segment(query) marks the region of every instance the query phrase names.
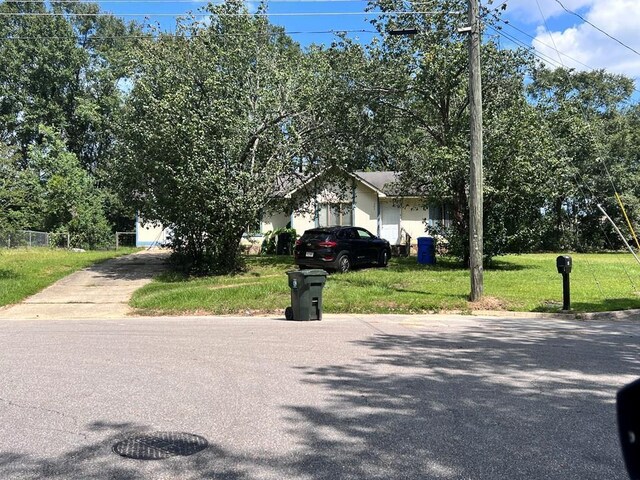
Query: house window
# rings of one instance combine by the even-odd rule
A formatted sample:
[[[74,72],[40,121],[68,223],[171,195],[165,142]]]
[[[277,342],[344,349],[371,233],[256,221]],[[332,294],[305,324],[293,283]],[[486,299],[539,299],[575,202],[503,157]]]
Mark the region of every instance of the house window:
[[[432,227],[442,223],[442,210],[440,205],[429,205],[429,216],[428,225]]]
[[[431,226],[441,225],[445,227],[449,227],[451,223],[451,212],[449,206],[445,205],[429,205],[429,214],[428,225]]]
[[[324,203],[318,205],[318,226],[321,227],[338,225],[343,226],[352,226],[352,203]]]

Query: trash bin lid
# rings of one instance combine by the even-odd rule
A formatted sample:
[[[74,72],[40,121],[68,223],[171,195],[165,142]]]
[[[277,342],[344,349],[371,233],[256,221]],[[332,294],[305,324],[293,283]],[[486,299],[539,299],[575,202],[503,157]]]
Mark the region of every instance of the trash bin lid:
[[[328,274],[329,273],[322,269],[306,269],[302,270],[297,271],[304,276],[327,276]]]
[[[317,276],[321,275],[325,276],[329,273],[322,269],[305,269],[301,270],[290,270],[285,273],[290,277],[296,277]]]

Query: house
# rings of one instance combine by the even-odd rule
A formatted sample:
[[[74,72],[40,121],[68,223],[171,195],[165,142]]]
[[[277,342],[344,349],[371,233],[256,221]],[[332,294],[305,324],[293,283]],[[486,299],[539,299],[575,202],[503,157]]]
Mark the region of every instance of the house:
[[[243,241],[247,246],[254,245],[254,249],[260,245],[263,233],[283,228],[294,228],[299,235],[311,228],[332,225],[354,225],[362,227],[387,240],[394,246],[405,249],[408,253],[407,247],[416,248],[418,237],[426,236],[428,228],[438,223],[450,223],[445,210],[439,206],[424,207],[422,199],[416,196],[399,194],[397,182],[397,173],[391,171],[353,172],[346,174],[346,180],[340,188],[318,176],[301,180],[295,183],[287,182],[281,186],[276,197],[282,200],[292,200],[298,207],[289,212],[280,212],[270,213],[266,211]],[[142,246],[165,243],[170,231],[160,226],[151,226],[139,218],[136,225],[136,246]]]
[[[260,233],[287,227],[295,229],[298,235],[311,228],[332,225],[354,225],[362,227],[387,240],[394,246],[404,246],[409,245],[415,248],[417,244],[417,238],[428,235],[428,227],[440,223],[449,224],[445,209],[438,206],[424,207],[421,197],[399,194],[397,180],[397,173],[390,171],[377,172],[354,172],[347,174],[351,178],[350,193],[329,187],[320,182],[318,188],[314,188],[314,182],[318,181],[317,177],[300,183],[286,191],[281,191],[281,195],[286,198],[292,198],[298,195],[306,196],[299,203],[302,207],[288,214],[278,213],[263,216],[260,223]]]

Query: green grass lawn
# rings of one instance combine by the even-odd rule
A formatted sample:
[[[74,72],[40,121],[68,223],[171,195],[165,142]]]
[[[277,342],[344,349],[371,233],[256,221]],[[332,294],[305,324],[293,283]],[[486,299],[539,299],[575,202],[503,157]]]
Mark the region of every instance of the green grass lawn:
[[[0,249],[0,306],[16,303],[50,285],[59,279],[75,271],[101,261],[138,250],[133,248],[124,248],[117,251],[97,251],[75,252],[60,249],[38,248]]]
[[[468,272],[451,259],[439,258],[436,266],[418,265],[415,257],[392,259],[387,269],[367,268],[344,274],[330,274],[323,293],[324,311],[328,313],[419,313],[456,310],[461,311],[492,309],[553,312],[562,309],[562,277],[556,271],[555,262],[556,254],[532,254],[496,257],[491,267],[485,269],[485,299],[477,304],[471,304],[466,300],[470,289]],[[290,304],[290,292],[285,271],[295,268],[290,257],[260,257],[247,257],[248,272],[237,275],[189,279],[175,274],[161,276],[135,293],[130,304],[142,313],[187,314],[199,313],[221,314],[280,313]],[[640,267],[630,254],[573,254],[574,264],[571,277],[573,311],[584,312],[640,308]]]

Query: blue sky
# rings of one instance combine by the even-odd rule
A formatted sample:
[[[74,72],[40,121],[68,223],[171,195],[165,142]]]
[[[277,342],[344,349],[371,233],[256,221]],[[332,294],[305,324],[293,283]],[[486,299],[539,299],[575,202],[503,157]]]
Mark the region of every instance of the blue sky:
[[[603,68],[614,73],[622,73],[639,81],[640,74],[640,44],[640,0],[506,0],[494,0],[493,7],[506,3],[503,19],[507,21],[500,32],[488,30],[486,34],[496,36],[505,49],[523,45],[535,49],[538,55],[551,65],[562,65],[582,70]],[[334,36],[330,33],[317,33],[334,30],[374,30],[368,21],[372,18],[372,14],[364,15],[366,0],[306,0],[302,1],[272,0],[269,4],[269,12],[273,14],[305,14],[298,16],[270,16],[271,21],[284,27],[302,45],[313,43],[330,43]],[[172,30],[176,20],[170,15],[193,11],[205,5],[205,1],[132,0],[128,2],[103,0],[99,2],[104,10],[119,14],[150,14],[150,21],[159,21],[165,29]],[[349,35],[368,42],[372,34],[355,31]],[[622,45],[591,26],[585,20],[600,28],[627,46]],[[584,18],[565,12],[563,6]],[[256,2],[246,2],[250,9],[255,8]],[[144,17],[125,17],[142,21]]]

